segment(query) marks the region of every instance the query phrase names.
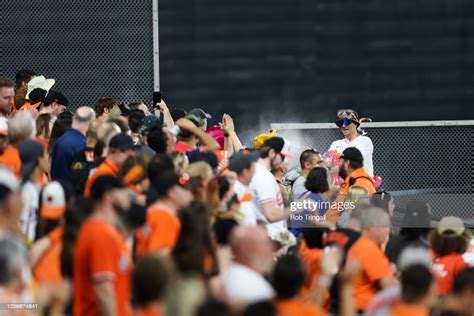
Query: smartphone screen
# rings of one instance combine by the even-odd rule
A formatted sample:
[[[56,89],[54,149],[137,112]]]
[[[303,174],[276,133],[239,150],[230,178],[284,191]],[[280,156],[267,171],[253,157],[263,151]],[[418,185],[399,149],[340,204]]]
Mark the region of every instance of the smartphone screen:
[[[153,95],[153,107],[155,107],[157,103],[160,103],[162,99],[161,96],[161,92],[157,91],[159,92],[154,92]]]

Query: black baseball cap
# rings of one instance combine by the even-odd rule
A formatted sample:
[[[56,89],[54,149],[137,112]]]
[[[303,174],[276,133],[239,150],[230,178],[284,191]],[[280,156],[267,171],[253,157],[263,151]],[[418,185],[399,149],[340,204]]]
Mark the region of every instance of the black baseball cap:
[[[118,105],[120,110],[122,114],[121,115],[125,117],[127,117],[135,110],[131,110],[128,105],[124,104],[125,103],[121,103]]]
[[[23,176],[27,176],[31,174],[37,165],[38,164],[38,160],[44,152],[44,146],[40,143],[34,140],[29,139],[21,143],[18,148],[19,153],[21,161],[21,165],[20,172]]]
[[[245,150],[238,152],[231,156],[229,160],[229,165],[228,165],[230,170],[239,174],[243,171],[242,170],[250,168],[252,163],[258,160],[260,153],[258,150],[252,151]]]
[[[49,90],[48,94],[47,94],[44,102],[45,104],[49,104],[53,102],[56,102],[63,106],[67,107],[69,103],[67,98],[60,92],[53,90]]]
[[[289,152],[290,145],[288,141],[280,137],[272,137],[264,142],[264,147],[269,147],[274,150],[278,153],[285,157],[291,157],[290,153]]]
[[[122,181],[118,178],[114,176],[110,175],[103,175],[105,176],[101,176],[94,180],[91,187],[91,198],[94,200],[100,200],[103,196],[106,193],[113,190],[125,188],[125,187]]]
[[[109,147],[112,149],[126,150],[135,148],[134,147],[133,141],[132,139],[128,134],[124,133],[120,133],[116,135],[110,140]]]
[[[349,147],[345,149],[340,157],[342,159],[354,162],[363,163],[363,157],[361,151],[354,147]]]
[[[188,112],[188,116],[189,114],[197,116],[202,119],[211,119],[212,117],[213,116],[207,113],[202,109],[200,108],[194,108]]]
[[[34,88],[29,94],[29,99],[33,104],[39,102],[45,102],[47,91],[43,89],[39,88]]]

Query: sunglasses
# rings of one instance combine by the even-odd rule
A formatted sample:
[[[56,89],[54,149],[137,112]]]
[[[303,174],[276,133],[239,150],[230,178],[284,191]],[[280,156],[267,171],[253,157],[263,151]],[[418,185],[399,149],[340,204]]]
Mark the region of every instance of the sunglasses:
[[[348,116],[353,114],[354,112],[354,110],[350,109],[342,109],[344,110],[340,110],[337,112],[337,116],[339,117],[342,116]]]
[[[335,122],[335,124],[339,127],[345,126],[349,126],[350,124],[354,123],[354,122],[348,119],[342,119]]]

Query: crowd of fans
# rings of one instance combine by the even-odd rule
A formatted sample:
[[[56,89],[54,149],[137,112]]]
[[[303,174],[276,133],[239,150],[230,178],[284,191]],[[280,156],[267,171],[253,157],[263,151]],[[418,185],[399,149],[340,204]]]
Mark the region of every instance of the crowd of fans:
[[[335,123],[340,127],[343,138],[334,142],[329,148],[309,149],[299,153],[299,168],[289,170],[290,143],[273,131],[256,136],[250,147],[243,146],[231,116],[225,113],[217,126],[207,126],[211,116],[202,109],[170,109],[163,100],[149,108],[142,101],[125,105],[112,98],[101,98],[93,105],[72,108],[65,96],[54,88],[54,82],[29,70],[17,72],[16,83],[0,77],[0,291],[1,315],[136,315],[151,316],[274,315],[285,316],[308,315],[452,315],[465,316],[474,314],[474,269],[470,254],[474,252],[470,231],[459,217],[447,216],[433,226],[428,203],[418,200],[408,202],[400,228],[393,225],[394,198],[379,187],[372,162],[373,144],[360,128],[361,120],[354,110],[339,110]]]

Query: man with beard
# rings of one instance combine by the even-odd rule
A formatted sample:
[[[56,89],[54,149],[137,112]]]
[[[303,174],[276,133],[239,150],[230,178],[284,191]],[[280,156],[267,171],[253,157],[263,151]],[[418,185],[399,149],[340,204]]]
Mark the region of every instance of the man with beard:
[[[130,206],[129,195],[126,188],[120,180],[113,176],[107,175],[96,179],[92,185],[91,194],[93,205],[93,213],[81,226],[77,238],[73,266],[74,286],[73,290],[74,296],[73,306],[75,315],[130,315],[131,257],[124,238],[117,227],[123,226],[121,218],[128,210]]]
[[[109,151],[106,158],[98,167],[94,172],[88,179],[85,185],[85,189],[84,191],[85,197],[90,197],[91,193],[91,186],[94,181],[100,176],[106,175],[110,175],[117,176],[120,169],[123,163],[126,159],[134,154],[134,146],[132,138],[128,134],[124,133],[121,133],[116,135],[110,140],[109,145]]]
[[[265,225],[270,236],[277,234],[282,231],[286,231],[284,205],[282,195],[277,182],[270,170],[278,170],[281,166],[285,157],[289,156],[289,143],[281,137],[274,137],[266,140],[260,151],[260,157],[256,164],[255,173],[249,186],[253,196],[253,202],[256,207],[256,214],[257,220]]]
[[[356,147],[350,147],[345,149],[340,157],[339,166],[339,174],[344,181],[338,194],[336,197],[334,206],[326,212],[326,219],[336,224],[340,214],[340,203],[344,202],[351,186],[359,186],[367,189],[368,194],[371,195],[376,192],[372,179],[364,168],[364,160],[361,152]]]

